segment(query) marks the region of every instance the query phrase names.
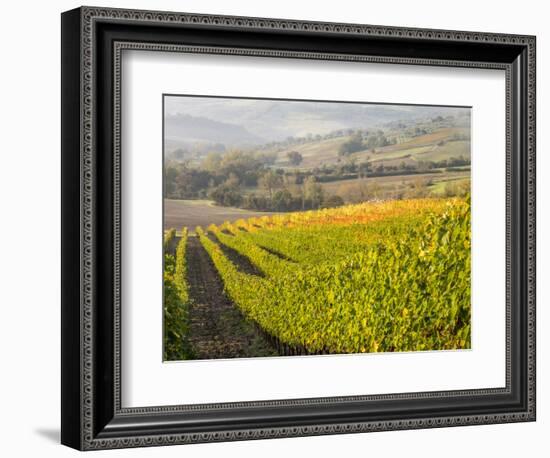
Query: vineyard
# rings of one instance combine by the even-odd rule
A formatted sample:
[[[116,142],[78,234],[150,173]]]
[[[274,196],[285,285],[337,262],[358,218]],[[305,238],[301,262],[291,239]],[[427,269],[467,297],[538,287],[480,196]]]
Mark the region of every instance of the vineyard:
[[[358,204],[329,209],[250,218],[196,229],[196,236],[190,236],[184,228],[174,255],[166,253],[165,278],[165,359],[188,359],[194,357],[192,341],[193,325],[189,326],[189,313],[193,313],[193,297],[189,293],[188,269],[194,268],[186,263],[186,247],[190,239],[205,251],[212,266],[209,275],[217,275],[223,284],[223,293],[245,322],[253,324],[256,340],[261,339],[278,354],[322,354],[461,349],[470,348],[470,199],[449,199],[420,199]],[[173,241],[167,239],[176,235],[168,231],[165,236],[165,252]]]
[[[176,360],[191,359],[194,355],[188,341],[188,314],[189,298],[186,260],[185,256],[187,240],[187,229],[184,227],[174,255],[168,253],[176,238],[176,230],[170,230],[165,234],[164,243],[164,350],[163,360]]]

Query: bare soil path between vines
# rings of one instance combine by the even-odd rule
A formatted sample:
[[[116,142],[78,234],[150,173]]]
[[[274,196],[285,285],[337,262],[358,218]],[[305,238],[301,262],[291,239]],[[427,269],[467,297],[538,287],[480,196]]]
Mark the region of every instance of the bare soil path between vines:
[[[189,339],[194,349],[196,359],[275,356],[278,354],[276,349],[260,334],[254,325],[245,319],[224,292],[223,283],[211,259],[197,237],[192,235],[188,238],[187,247],[188,275],[191,302],[189,313],[190,328],[189,333]]]

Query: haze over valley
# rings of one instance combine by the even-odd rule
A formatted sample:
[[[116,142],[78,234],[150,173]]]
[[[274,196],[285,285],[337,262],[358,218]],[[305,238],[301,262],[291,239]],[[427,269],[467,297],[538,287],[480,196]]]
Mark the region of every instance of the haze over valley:
[[[470,108],[408,105],[251,99],[189,96],[166,96],[164,128],[165,170],[165,199],[194,202],[193,211],[211,213],[215,206],[238,208],[235,219],[242,210],[257,212],[284,212],[337,206],[371,200],[401,199],[418,197],[463,195],[469,191],[471,153],[470,140]],[[207,204],[203,210],[197,208],[199,200]]]

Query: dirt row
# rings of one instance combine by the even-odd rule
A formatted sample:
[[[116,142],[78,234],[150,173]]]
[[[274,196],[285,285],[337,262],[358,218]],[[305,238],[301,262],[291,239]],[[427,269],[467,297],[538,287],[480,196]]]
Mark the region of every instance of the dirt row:
[[[189,335],[189,340],[195,351],[196,359],[202,359],[275,356],[279,354],[275,346],[271,343],[257,330],[255,325],[244,317],[227,296],[224,290],[223,282],[218,273],[210,257],[196,236],[191,235],[188,239],[187,250],[188,280],[191,301],[189,313],[190,324]],[[239,264],[241,269],[250,269],[243,259],[242,255],[236,256],[234,251],[224,251],[231,254],[230,260]]]

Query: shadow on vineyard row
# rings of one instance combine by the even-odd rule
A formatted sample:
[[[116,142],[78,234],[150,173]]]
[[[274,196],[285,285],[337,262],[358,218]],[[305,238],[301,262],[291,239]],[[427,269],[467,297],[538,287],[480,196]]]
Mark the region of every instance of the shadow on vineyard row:
[[[254,324],[244,318],[225,293],[223,283],[209,256],[196,236],[189,236],[186,256],[188,264],[187,280],[190,287],[189,328],[189,340],[193,348],[196,359],[228,358],[262,356],[275,356],[279,354],[276,348],[259,332]]]
[[[225,293],[223,282],[210,257],[196,236],[189,236],[186,256],[188,264],[187,280],[190,286],[189,339],[197,359],[229,358],[307,355],[313,354],[302,347],[293,347],[272,336],[255,323],[246,319]],[[250,275],[265,276],[262,272],[247,258],[219,241],[214,235],[208,234],[209,239],[220,247],[229,260],[241,271]],[[320,354],[329,352],[314,353]]]

